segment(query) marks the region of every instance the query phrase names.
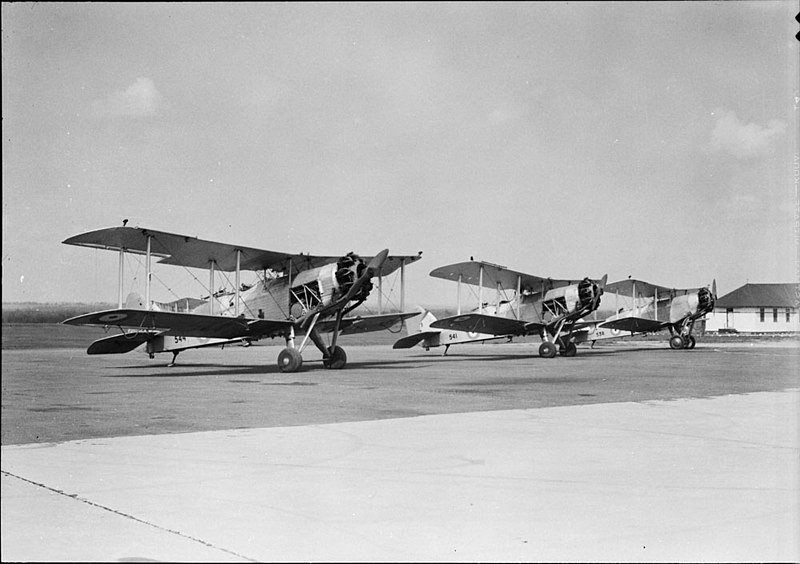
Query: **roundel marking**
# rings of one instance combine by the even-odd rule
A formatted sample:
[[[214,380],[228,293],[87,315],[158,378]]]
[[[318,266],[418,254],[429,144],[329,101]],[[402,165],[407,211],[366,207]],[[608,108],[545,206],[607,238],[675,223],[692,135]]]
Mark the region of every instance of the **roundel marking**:
[[[469,316],[462,316],[454,319],[453,318],[453,323],[457,323],[465,321],[469,319]]]
[[[471,339],[476,339],[478,335],[478,333],[476,332],[468,332],[468,337]]]
[[[621,331],[620,329],[612,329],[611,331],[612,335],[619,335]]]
[[[129,316],[125,313],[109,313],[111,314],[106,314],[99,317],[98,321],[105,323],[112,323],[124,320]]]

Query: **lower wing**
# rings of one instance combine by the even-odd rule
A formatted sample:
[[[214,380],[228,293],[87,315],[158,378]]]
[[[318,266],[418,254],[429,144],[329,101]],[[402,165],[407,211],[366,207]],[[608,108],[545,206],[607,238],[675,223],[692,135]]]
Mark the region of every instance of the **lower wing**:
[[[530,324],[520,320],[475,313],[468,313],[470,314],[459,315],[438,320],[431,324],[430,327],[440,329],[448,329],[469,332],[490,334],[491,335],[522,335],[529,332],[528,326]]]
[[[228,339],[240,337],[258,337],[282,334],[292,326],[293,322],[286,320],[269,320],[182,313],[128,309],[119,309],[96,312],[67,319],[63,323],[71,325],[114,326],[122,328],[136,329],[152,338],[154,333],[162,333],[166,335],[179,335],[189,337],[206,337]]]
[[[604,322],[599,325],[600,327],[637,333],[650,332],[658,331],[669,324],[664,322],[655,320],[633,317],[626,317],[618,319]]]

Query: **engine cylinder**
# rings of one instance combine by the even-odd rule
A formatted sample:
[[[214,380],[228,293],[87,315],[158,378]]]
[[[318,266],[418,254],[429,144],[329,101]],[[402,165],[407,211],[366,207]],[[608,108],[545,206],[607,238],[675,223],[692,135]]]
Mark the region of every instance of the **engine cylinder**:
[[[697,314],[701,315],[709,313],[713,310],[715,302],[714,297],[711,291],[707,288],[700,288],[698,291],[698,297]]]
[[[364,273],[367,267],[366,262],[354,253],[351,252],[339,259],[335,276],[339,289],[340,296],[348,293],[356,282]],[[362,291],[358,295],[363,295],[365,291],[367,296],[372,288],[372,283],[366,283]]]

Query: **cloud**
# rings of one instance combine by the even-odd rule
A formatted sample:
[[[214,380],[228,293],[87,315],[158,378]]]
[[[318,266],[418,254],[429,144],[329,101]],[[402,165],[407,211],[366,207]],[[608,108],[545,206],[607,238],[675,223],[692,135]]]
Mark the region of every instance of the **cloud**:
[[[154,83],[150,78],[140,77],[124,90],[114,92],[104,99],[95,101],[92,106],[95,115],[102,117],[140,117],[154,115],[160,106],[163,98],[156,88]]]
[[[711,136],[711,146],[713,150],[729,153],[734,156],[741,159],[757,157],[765,154],[775,139],[783,134],[786,128],[786,123],[779,120],[771,120],[766,127],[753,123],[743,124],[733,111],[716,110],[712,115],[717,116],[717,121]]]

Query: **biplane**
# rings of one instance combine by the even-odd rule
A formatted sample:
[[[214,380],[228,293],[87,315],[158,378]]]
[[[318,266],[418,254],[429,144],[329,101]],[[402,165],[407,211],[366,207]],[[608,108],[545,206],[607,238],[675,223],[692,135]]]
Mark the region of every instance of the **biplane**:
[[[246,345],[264,338],[283,337],[287,346],[278,354],[277,365],[282,372],[297,372],[303,365],[302,351],[311,340],[323,355],[323,365],[330,369],[342,369],[347,363],[346,352],[336,343],[339,335],[388,329],[417,314],[413,312],[404,313],[405,266],[420,259],[422,255],[390,255],[387,248],[373,256],[360,256],[351,252],[341,256],[318,256],[278,252],[211,241],[162,231],[124,225],[80,234],[65,240],[64,244],[119,252],[119,300],[117,309],[95,312],[64,320],[64,324],[117,327],[120,333],[99,339],[89,346],[87,354],[116,354],[129,352],[144,344],[151,359],[156,353],[173,352],[172,366],[179,352],[189,349],[238,343]],[[152,258],[160,264],[209,270],[209,285],[203,298],[180,298],[167,303],[151,300]],[[132,294],[123,302],[124,261],[127,254],[144,255],[146,264],[146,296]],[[400,312],[383,313],[383,278],[400,270]],[[378,314],[358,315],[352,312],[366,301],[375,286],[375,279],[379,288]],[[234,274],[233,289],[215,290],[216,276]],[[242,272],[256,273],[256,282],[248,285],[241,282]],[[323,333],[329,333],[331,343],[327,345]]]
[[[679,289],[671,288],[633,279],[627,279],[608,284],[601,304],[596,313],[598,317],[604,317],[591,331],[596,339],[620,336],[622,334],[651,333],[668,329],[670,334],[669,344],[672,349],[693,349],[696,345],[696,339],[692,334],[695,322],[713,310],[716,299],[716,282],[713,280],[711,289],[704,287],[688,289]]]
[[[584,335],[582,318],[598,308],[607,277],[597,280],[589,279],[553,279],[518,272],[499,265],[481,261],[470,261],[440,267],[430,272],[430,276],[458,282],[456,315],[434,321],[429,313],[420,320],[420,329],[397,341],[393,348],[410,348],[418,344],[426,348],[445,345],[445,353],[451,344],[482,341],[497,338],[511,338],[515,336],[540,335],[539,355],[550,359],[558,354],[569,357],[576,355],[578,338]],[[464,283],[471,288],[477,287],[478,307],[468,313],[462,313],[461,294]],[[488,288],[497,292],[493,302],[484,301],[483,291]]]

